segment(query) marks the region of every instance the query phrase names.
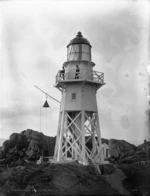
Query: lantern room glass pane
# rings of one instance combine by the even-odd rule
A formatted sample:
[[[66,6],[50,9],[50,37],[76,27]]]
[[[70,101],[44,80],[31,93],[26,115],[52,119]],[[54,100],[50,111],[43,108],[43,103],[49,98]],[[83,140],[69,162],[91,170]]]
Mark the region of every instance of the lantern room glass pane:
[[[91,47],[88,45],[82,44],[82,60],[92,61],[91,60]]]
[[[82,60],[89,60],[87,61],[91,60],[89,58],[89,54],[83,53],[82,54]]]
[[[79,45],[77,44],[73,44],[75,45],[70,45],[68,48],[67,60],[69,61],[74,60],[79,60]]]
[[[89,55],[90,51],[89,53],[90,49],[89,51],[90,47],[88,45],[82,44],[82,52],[84,53],[88,53]]]

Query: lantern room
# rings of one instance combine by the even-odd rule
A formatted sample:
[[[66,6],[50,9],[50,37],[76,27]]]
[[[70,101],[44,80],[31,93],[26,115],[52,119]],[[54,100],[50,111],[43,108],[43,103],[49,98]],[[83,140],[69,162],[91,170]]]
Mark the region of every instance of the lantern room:
[[[82,32],[78,32],[78,33],[75,38],[70,41],[70,42],[67,46],[67,61],[79,61],[83,60],[87,61],[91,61],[91,46],[88,40],[84,38],[83,37],[81,33]]]

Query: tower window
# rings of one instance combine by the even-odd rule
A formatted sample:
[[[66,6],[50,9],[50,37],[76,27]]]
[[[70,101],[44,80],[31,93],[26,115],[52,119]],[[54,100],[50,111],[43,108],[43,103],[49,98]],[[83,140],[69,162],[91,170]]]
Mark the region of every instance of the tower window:
[[[109,149],[106,149],[106,157],[108,157],[108,155]]]
[[[76,100],[76,93],[72,93],[72,97],[71,98],[72,100]]]

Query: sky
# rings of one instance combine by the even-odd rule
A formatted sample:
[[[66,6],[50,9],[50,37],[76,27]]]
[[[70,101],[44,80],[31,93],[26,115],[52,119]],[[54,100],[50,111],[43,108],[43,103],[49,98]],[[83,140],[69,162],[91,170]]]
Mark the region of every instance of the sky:
[[[150,86],[150,77],[147,70],[149,59],[149,2],[145,0],[141,1],[129,0],[116,1],[118,0],[96,1],[89,0],[75,1],[53,1],[1,1],[0,4],[0,138],[8,138],[14,132],[18,133],[29,128],[35,130],[40,131],[49,136],[56,136],[57,130],[60,104],[47,97],[50,108],[44,108],[42,107],[46,99],[46,95],[33,86],[36,85],[57,99],[61,101],[61,94],[59,90],[54,87],[56,74],[61,69],[62,65],[67,59],[67,45],[71,39],[75,37],[78,31],[81,31],[84,37],[88,39],[92,46],[92,61],[96,64],[94,70],[99,71],[104,73],[104,79],[106,84],[97,92],[97,99],[101,133],[102,138],[112,139],[110,138],[121,139],[137,145],[143,143],[144,139],[150,140],[150,130],[148,97]]]

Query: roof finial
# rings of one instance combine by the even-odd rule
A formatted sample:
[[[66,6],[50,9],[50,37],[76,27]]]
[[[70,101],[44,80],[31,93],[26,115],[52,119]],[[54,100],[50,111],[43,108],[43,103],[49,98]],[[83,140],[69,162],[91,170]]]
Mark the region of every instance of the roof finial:
[[[83,37],[81,32],[79,31],[77,35],[78,38],[82,38]]]

